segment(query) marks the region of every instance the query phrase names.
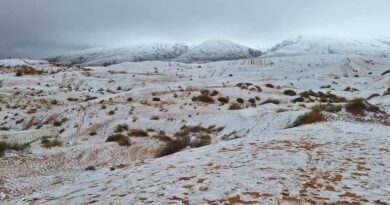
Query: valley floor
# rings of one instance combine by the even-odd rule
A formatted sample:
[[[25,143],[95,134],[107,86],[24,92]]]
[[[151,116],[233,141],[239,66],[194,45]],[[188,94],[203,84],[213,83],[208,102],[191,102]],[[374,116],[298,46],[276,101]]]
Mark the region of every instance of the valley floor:
[[[272,57],[201,64],[188,64],[168,62],[151,62],[123,63],[106,67],[82,68],[52,64],[45,61],[17,60],[0,60],[0,140],[4,150],[0,159],[0,203],[11,204],[171,204],[365,204],[390,204],[390,119],[390,59],[328,54],[287,57]]]

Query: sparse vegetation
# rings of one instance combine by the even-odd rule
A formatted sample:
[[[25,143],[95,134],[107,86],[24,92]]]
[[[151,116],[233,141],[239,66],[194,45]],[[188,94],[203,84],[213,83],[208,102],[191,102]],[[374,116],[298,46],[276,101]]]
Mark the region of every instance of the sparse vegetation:
[[[286,90],[282,93],[285,95],[291,96],[295,96],[297,93],[293,90]]]
[[[234,102],[229,105],[229,110],[237,110],[242,109],[241,105],[238,103]]]
[[[158,139],[164,143],[164,144],[158,152],[156,156],[160,157],[175,153],[183,149],[188,146],[193,148],[205,146],[211,144],[212,139],[210,134],[220,132],[225,128],[223,127],[210,126],[206,128],[199,125],[195,126],[182,126],[179,132],[175,133],[173,138],[169,137],[164,133],[160,133],[156,136],[154,138]]]
[[[202,94],[198,96],[194,96],[192,99],[192,101],[198,101],[206,103],[210,103],[210,104],[215,102],[213,98],[211,96],[204,94]]]
[[[350,101],[345,105],[346,111],[354,115],[356,115],[361,116],[365,114],[365,111],[372,112],[380,112],[380,108],[371,104],[366,100],[362,98],[358,98]]]
[[[145,131],[141,129],[130,129],[127,133],[128,136],[131,137],[147,137],[148,135],[149,134]]]
[[[129,146],[131,145],[130,141],[128,137],[122,134],[112,134],[114,135],[110,135],[106,140],[106,142],[116,142],[119,144],[117,145],[124,146]]]
[[[120,133],[128,130],[129,128],[130,127],[126,124],[120,124],[116,126],[114,132],[116,133]]]
[[[19,151],[23,151],[27,149],[30,145],[29,143],[22,143],[24,144],[13,142],[15,143],[12,143],[4,141],[0,141],[0,157],[4,156],[5,152],[9,150]]]
[[[217,100],[222,104],[226,104],[229,103],[229,97],[219,97]]]
[[[43,136],[41,139],[41,145],[46,148],[58,147],[62,146],[63,142],[57,139],[56,140],[57,136],[55,139],[51,139],[54,137],[50,136]]]
[[[280,101],[276,99],[270,99],[272,98],[268,99],[260,104],[262,105],[271,103],[274,104],[280,104],[281,102]]]

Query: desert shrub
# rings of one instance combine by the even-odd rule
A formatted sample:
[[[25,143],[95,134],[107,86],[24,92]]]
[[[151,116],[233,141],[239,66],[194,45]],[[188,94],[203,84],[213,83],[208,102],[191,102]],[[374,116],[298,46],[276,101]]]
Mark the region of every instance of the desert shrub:
[[[106,140],[106,142],[116,142],[119,144],[117,145],[124,146],[130,146],[131,144],[129,138],[127,136],[120,134],[112,134],[114,135],[110,135]]]
[[[340,111],[341,111],[342,107],[340,105],[328,104],[319,104],[314,106],[313,105],[312,110],[318,110],[327,112],[331,112],[336,113]]]
[[[57,139],[50,139],[53,137],[49,136],[43,136],[41,139],[41,145],[46,148],[57,147],[62,146],[63,142]]]
[[[229,97],[219,97],[217,100],[222,104],[226,104],[229,103]]]
[[[351,87],[347,87],[343,90],[346,91],[351,91]]]
[[[292,102],[294,103],[299,102],[303,102],[306,100],[302,97],[298,97],[296,98],[291,101]]]
[[[382,76],[388,74],[390,74],[390,70],[388,70],[386,71],[381,74]]]
[[[315,107],[309,112],[298,117],[288,128],[300,126],[302,125],[315,123],[319,122],[324,121],[326,120],[325,116],[321,114],[321,109],[320,109],[317,107]]]
[[[149,134],[145,131],[141,129],[130,129],[127,133],[128,136],[131,137],[147,137],[148,135]]]
[[[237,110],[242,109],[241,105],[238,103],[234,102],[229,105],[229,110]]]
[[[166,135],[167,134],[163,131],[160,131],[159,133],[152,136],[152,138],[165,142],[172,140],[172,138]]]
[[[220,132],[225,128],[223,127],[216,127],[215,125],[207,127],[203,127],[200,125],[195,126],[182,126],[179,131],[174,134],[174,137],[169,137],[163,132],[161,132],[157,135],[152,138],[158,139],[164,143],[164,144],[158,151],[156,155],[158,157],[160,157],[175,153],[187,147],[195,148],[205,146],[211,144],[212,139],[210,135],[211,133],[215,133]]]
[[[270,88],[274,88],[274,85],[267,83],[269,84],[265,84],[266,87]]]
[[[158,97],[153,97],[153,99],[152,100],[156,102],[160,101],[162,100]]]
[[[0,126],[0,131],[9,131],[11,129],[8,127],[2,126],[1,128]]]
[[[133,100],[133,98],[132,97],[128,97],[127,100],[128,102],[132,102]]]
[[[96,131],[92,131],[88,133],[90,136],[94,136],[98,134],[97,133]]]
[[[210,94],[210,96],[216,96],[220,93],[216,90],[213,90]]]
[[[204,94],[202,94],[198,96],[194,96],[192,99],[192,101],[198,101],[206,103],[213,103],[215,102],[213,98],[208,95]]]
[[[380,108],[371,104],[366,100],[361,98],[357,98],[350,101],[345,105],[346,111],[354,115],[364,115],[365,113],[365,111],[372,112],[380,112]]]
[[[76,98],[70,97],[66,99],[69,101],[78,101],[78,99]]]
[[[108,113],[108,115],[114,115],[115,114],[115,110],[110,110]]]
[[[129,128],[130,127],[126,124],[120,124],[116,126],[114,132],[116,133],[120,133],[128,130]]]
[[[4,156],[5,152],[9,150],[20,151],[22,151],[28,148],[31,145],[28,143],[23,143],[25,144],[17,143],[13,143],[2,141],[0,141],[0,157]]]
[[[321,89],[330,88],[331,88],[331,85],[324,85],[320,87]]]
[[[241,104],[243,104],[245,102],[244,99],[240,98],[237,98],[237,102]]]
[[[186,145],[179,142],[180,141],[172,140],[167,140],[169,141],[165,141],[164,144],[157,152],[155,156],[156,157],[161,157],[173,154],[180,151],[186,147]]]
[[[150,117],[150,120],[159,120],[161,118],[158,116],[154,116]]]
[[[24,75],[23,74],[21,70],[17,70],[15,74],[15,76],[19,77]]]
[[[375,93],[371,95],[366,99],[369,100],[373,98],[378,97],[381,95],[379,94]]]
[[[97,169],[93,166],[89,166],[85,168],[85,171],[94,171]]]
[[[253,98],[249,98],[251,99],[248,99],[248,102],[251,104],[255,104],[256,102],[257,101]]]
[[[291,96],[295,96],[296,94],[297,93],[293,90],[286,90],[282,93],[285,95]]]
[[[91,101],[92,100],[97,99],[97,97],[91,96],[87,96],[84,100],[84,102]]]
[[[388,89],[383,93],[383,96],[390,95],[390,88],[386,88]]]
[[[276,99],[270,99],[272,98],[268,99],[260,104],[262,105],[271,103],[276,104],[280,104],[281,102],[280,101]]]

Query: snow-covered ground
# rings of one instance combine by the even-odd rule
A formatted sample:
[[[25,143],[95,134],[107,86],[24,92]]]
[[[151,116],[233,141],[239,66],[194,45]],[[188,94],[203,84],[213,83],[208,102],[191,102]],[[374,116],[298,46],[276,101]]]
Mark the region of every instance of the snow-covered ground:
[[[390,145],[389,140],[390,126],[390,58],[386,55],[378,55],[373,51],[367,54],[348,52],[307,52],[296,55],[296,47],[280,46],[280,53],[291,53],[281,56],[268,54],[262,57],[237,60],[213,62],[203,64],[153,61],[135,62],[125,62],[105,67],[91,67],[81,68],[54,64],[44,61],[20,60],[16,59],[0,60],[0,141],[28,143],[28,147],[22,151],[7,150],[0,159],[0,201],[6,204],[82,204],[90,203],[115,204],[313,204],[337,203],[390,204]],[[159,157],[167,139],[175,139],[184,128],[198,125],[201,135],[195,132],[188,135],[193,142],[206,135],[210,136],[210,145],[197,148],[186,147],[182,150],[170,155]],[[334,106],[342,106],[339,112],[321,112],[325,117],[319,122],[290,128],[297,118],[310,111],[312,106],[329,102]],[[379,109],[365,111],[361,114],[347,111],[344,107],[351,99],[362,98]],[[106,142],[107,138],[116,132],[118,125],[127,125],[129,131],[120,131],[128,140],[128,146],[120,146],[114,142]],[[148,136],[133,136],[129,133],[135,129],[142,129]],[[46,138],[62,142],[55,146],[44,146]],[[298,99],[310,90],[321,96]],[[204,102],[197,100],[201,92],[210,97]],[[285,90],[294,90],[296,94],[286,94]]]

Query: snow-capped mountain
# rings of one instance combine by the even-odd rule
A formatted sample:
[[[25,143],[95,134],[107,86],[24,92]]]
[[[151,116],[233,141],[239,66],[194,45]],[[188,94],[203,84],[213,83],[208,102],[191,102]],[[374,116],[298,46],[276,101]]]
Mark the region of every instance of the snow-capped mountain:
[[[193,62],[206,62],[224,60],[232,60],[259,56],[262,54],[260,51],[243,46],[227,40],[209,40],[191,49],[187,45],[177,44],[170,45],[166,44],[155,44],[151,46],[139,46],[116,48],[97,48],[74,52],[69,53],[58,56],[47,58],[51,61],[63,64],[98,66],[115,64],[125,62],[131,62],[161,60],[171,60],[188,63]]]
[[[331,38],[311,37],[307,37],[299,36],[299,37],[283,41],[273,47],[266,52],[265,56],[290,56],[312,54],[352,54],[357,55],[376,56],[383,57],[390,56],[390,41],[386,40],[350,40]]]
[[[226,40],[209,40],[191,49],[187,52],[176,58],[175,60],[181,62],[205,62],[225,60],[233,60],[245,58],[257,57],[261,55],[261,51],[256,50],[236,43]]]
[[[63,64],[78,65],[84,65],[95,66],[108,65],[120,63],[125,62],[134,62],[150,60],[165,60],[172,59],[184,53],[188,50],[188,46],[180,44],[175,44],[171,45],[167,44],[156,44],[152,45],[147,45],[135,46],[116,48],[97,48],[74,52],[72,52],[58,56],[47,58],[51,61]]]

